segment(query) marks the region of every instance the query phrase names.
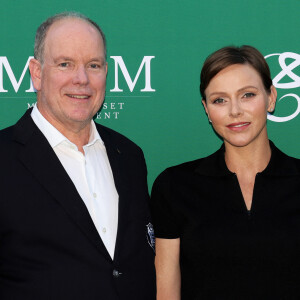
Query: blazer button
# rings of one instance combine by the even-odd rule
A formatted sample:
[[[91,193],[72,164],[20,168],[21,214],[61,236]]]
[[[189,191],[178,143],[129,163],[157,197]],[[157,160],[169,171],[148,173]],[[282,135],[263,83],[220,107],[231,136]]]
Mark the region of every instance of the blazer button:
[[[123,273],[118,272],[120,271],[114,270],[113,271],[113,277],[117,278]]]

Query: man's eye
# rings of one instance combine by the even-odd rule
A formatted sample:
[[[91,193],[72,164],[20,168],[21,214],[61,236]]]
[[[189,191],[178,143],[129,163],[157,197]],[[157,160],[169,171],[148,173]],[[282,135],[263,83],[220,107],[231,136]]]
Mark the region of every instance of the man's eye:
[[[65,62],[63,62],[59,64],[59,66],[64,68],[69,66],[69,63]]]
[[[100,68],[100,65],[95,63],[91,64],[90,63],[90,67],[93,69],[97,69]]]
[[[255,96],[255,94],[251,92],[248,92],[244,94],[243,97],[246,98],[250,98]]]
[[[222,98],[218,98],[214,100],[213,103],[216,104],[224,103],[226,101]]]

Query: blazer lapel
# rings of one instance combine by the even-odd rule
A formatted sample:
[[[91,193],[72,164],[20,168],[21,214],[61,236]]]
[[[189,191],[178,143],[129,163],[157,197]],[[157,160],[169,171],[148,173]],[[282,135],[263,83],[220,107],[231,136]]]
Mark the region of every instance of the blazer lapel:
[[[126,178],[126,171],[121,166],[121,160],[124,159],[122,150],[113,139],[105,130],[100,130],[104,128],[102,127],[99,128],[99,124],[97,124],[99,133],[101,137],[104,142],[106,150],[109,160],[111,168],[113,173],[115,185],[119,196],[118,224],[117,236],[116,241],[114,257],[114,261],[118,260],[119,252],[121,249],[120,245],[125,228],[126,224],[126,205],[130,202],[125,198],[130,195]]]
[[[112,260],[104,245],[90,216],[88,211],[83,201],[79,195],[73,183],[64,169],[52,148],[50,146],[47,140],[34,123],[30,115],[30,111],[28,111],[15,126],[15,140],[22,145],[19,152],[19,159],[30,172],[34,175],[36,179],[54,198],[63,208],[80,229],[90,240],[95,246],[107,259]]]

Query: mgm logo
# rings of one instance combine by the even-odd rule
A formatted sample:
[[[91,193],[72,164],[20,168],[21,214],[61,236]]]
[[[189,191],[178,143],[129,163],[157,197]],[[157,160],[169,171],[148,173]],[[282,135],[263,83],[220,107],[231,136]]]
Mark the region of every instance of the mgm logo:
[[[114,66],[114,87],[108,90],[113,93],[119,93],[124,91],[124,87],[120,87],[119,80],[120,70],[123,76],[128,87],[130,92],[133,92],[136,86],[136,84],[142,73],[143,68],[144,70],[144,88],[140,89],[140,92],[155,92],[156,90],[152,88],[151,83],[151,62],[156,56],[144,56],[136,73],[134,77],[130,75],[123,59],[122,56],[109,56],[113,60]],[[28,70],[29,62],[33,57],[29,56],[22,71],[21,76],[17,79],[6,56],[0,56],[0,93],[6,93],[10,91],[8,89],[12,87],[15,93],[18,93],[21,85],[24,79],[25,75]],[[28,88],[24,91],[27,93],[31,93],[35,92],[31,79],[29,79]],[[4,70],[5,70],[11,85],[4,86],[3,78]]]

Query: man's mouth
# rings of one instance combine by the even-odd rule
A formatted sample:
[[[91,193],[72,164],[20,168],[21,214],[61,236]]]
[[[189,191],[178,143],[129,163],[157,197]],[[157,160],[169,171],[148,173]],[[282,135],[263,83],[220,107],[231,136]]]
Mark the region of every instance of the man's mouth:
[[[67,96],[72,98],[79,99],[87,99],[91,96],[87,95],[79,95],[67,94]]]

